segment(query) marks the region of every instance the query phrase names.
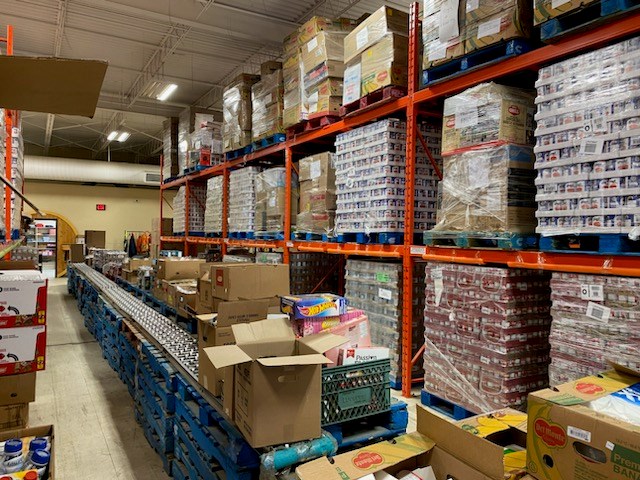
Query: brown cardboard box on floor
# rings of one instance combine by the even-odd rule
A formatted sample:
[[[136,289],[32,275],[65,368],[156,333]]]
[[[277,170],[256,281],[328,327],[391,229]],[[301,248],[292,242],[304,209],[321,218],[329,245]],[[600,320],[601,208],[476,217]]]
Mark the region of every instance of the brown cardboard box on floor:
[[[598,401],[602,406],[602,399],[640,382],[640,373],[616,365],[616,369],[529,394],[528,405],[527,463],[530,474],[541,480],[605,479],[610,480],[626,480],[640,478],[640,427],[616,417],[590,407],[590,402]],[[622,392],[621,397],[635,398],[637,391]],[[609,411],[620,412],[609,407]]]
[[[0,376],[0,405],[3,406],[7,405],[29,403],[35,401],[36,377],[36,372],[31,373],[11,375],[7,376]]]
[[[204,263],[204,260],[198,259],[179,259],[161,258],[163,259],[158,259],[156,269],[156,278],[160,280],[170,280],[191,279],[195,279],[199,277],[200,269],[200,264]]]
[[[234,421],[249,443],[255,448],[316,438],[320,435],[320,415],[321,373],[322,365],[331,362],[321,353],[344,343],[344,337],[328,334],[320,334],[296,339],[288,319],[281,318],[233,325],[232,328],[237,344],[204,348],[204,354],[217,369],[235,366]]]
[[[0,431],[18,429],[26,427],[28,423],[29,413],[29,403],[21,403],[19,404],[13,404],[0,406]]]
[[[289,294],[289,265],[242,264],[220,264],[212,268],[212,289],[213,297],[223,300],[257,299]]]
[[[170,306],[175,308],[179,308],[179,299],[180,295],[192,291],[193,297],[193,305],[195,308],[195,297],[197,290],[197,280],[190,280],[175,280],[171,281],[163,280],[165,295],[165,303]]]

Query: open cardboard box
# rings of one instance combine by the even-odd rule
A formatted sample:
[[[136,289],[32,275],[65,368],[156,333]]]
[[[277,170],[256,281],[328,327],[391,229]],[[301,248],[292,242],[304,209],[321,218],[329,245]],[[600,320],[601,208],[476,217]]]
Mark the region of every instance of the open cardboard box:
[[[42,437],[50,437],[50,460],[48,468],[48,480],[55,480],[55,444],[54,425],[44,425],[46,426],[41,426],[18,429],[8,430],[0,432],[0,441],[3,442],[9,439],[15,438]],[[28,442],[25,443],[28,449]]]
[[[640,382],[640,373],[620,366],[615,365],[613,370],[529,394],[528,401],[528,429],[527,448],[529,473],[541,480],[567,480],[576,478],[593,479],[624,480],[640,478],[640,427],[589,408],[589,403],[618,392],[620,396],[638,402],[638,391],[624,390]]]
[[[301,480],[355,480],[383,470],[391,475],[397,474],[403,470],[413,470],[420,467],[431,466],[435,474],[436,480],[503,480],[505,476],[503,461],[503,447],[486,438],[471,433],[421,406],[417,406],[417,431],[392,440],[378,443],[336,456],[330,460],[324,457],[299,466],[296,471]],[[526,478],[519,474],[518,478]]]
[[[287,317],[247,323],[231,325],[237,344],[205,348],[204,353],[216,369],[235,366],[234,419],[239,429],[251,445],[256,448],[317,438],[321,433],[320,423],[321,415],[321,366],[331,362],[322,353],[345,342],[345,338],[326,333],[296,339]]]

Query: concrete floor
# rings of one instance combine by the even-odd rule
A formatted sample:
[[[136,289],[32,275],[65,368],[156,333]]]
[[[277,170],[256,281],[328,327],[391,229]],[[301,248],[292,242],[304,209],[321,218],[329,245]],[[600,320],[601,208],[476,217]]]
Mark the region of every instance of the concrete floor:
[[[134,419],[133,402],[125,386],[103,358],[100,347],[85,327],[75,299],[67,293],[66,279],[54,279],[49,282],[48,313],[48,341],[46,370],[38,373],[36,401],[30,405],[30,425],[54,424],[56,434],[56,477],[61,480],[80,478],[85,480],[126,479],[164,480],[169,478],[163,471],[160,459],[147,442],[141,428]],[[409,431],[415,430],[415,406],[417,400],[398,397],[409,404]]]
[[[53,424],[55,428],[56,454],[55,462],[56,478],[61,480],[148,479],[164,480],[169,478],[163,471],[160,459],[148,444],[141,428],[134,419],[133,402],[125,386],[103,358],[100,348],[93,337],[85,328],[74,298],[66,293],[66,279],[49,280],[48,315],[48,341],[46,370],[37,374],[36,402],[30,405],[30,425]]]

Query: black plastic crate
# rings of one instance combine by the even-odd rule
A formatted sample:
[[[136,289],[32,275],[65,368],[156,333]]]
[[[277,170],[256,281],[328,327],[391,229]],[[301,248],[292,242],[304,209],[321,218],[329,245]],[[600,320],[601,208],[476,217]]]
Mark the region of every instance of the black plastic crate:
[[[384,359],[354,365],[334,367],[330,368],[326,367],[322,369],[322,415],[321,422],[323,426],[344,422],[387,411],[390,409],[390,385],[389,381],[390,359]]]

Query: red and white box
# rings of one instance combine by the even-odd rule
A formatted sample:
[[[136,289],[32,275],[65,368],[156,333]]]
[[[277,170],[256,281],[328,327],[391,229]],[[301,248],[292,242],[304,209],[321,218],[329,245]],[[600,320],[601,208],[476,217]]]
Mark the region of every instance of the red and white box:
[[[390,352],[389,348],[383,347],[362,347],[358,348],[341,348],[339,355],[339,365],[353,365],[390,358]]]
[[[18,374],[29,373],[46,369],[45,368],[46,334],[46,325],[34,325],[32,326],[24,326],[4,328],[0,328],[0,376]]]
[[[46,325],[47,280],[38,270],[1,270],[0,275],[0,328],[31,325]]]

